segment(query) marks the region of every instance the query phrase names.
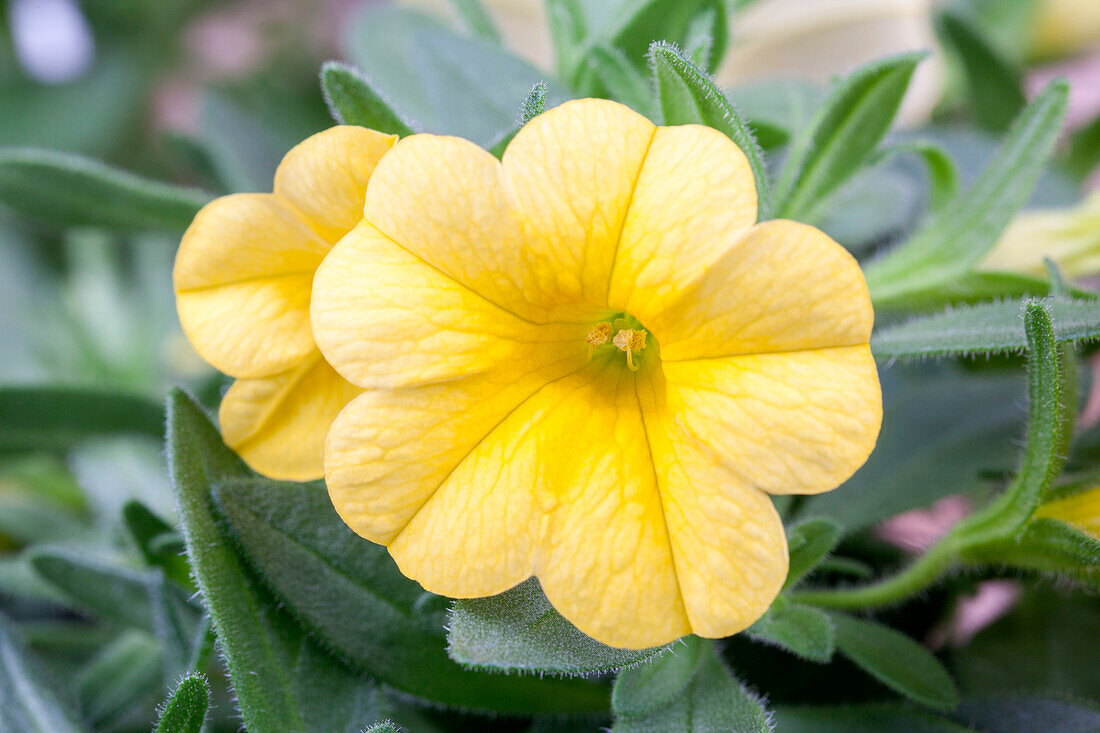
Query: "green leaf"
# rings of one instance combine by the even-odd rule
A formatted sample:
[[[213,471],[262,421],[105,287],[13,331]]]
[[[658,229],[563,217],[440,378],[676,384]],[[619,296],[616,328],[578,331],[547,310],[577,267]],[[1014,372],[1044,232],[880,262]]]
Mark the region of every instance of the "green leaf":
[[[161,646],[147,633],[129,629],[103,649],[85,666],[81,669],[73,680],[79,693],[83,712],[97,727],[103,727],[124,717],[130,707],[162,687],[161,675],[162,655]]]
[[[909,705],[893,703],[873,703],[860,705],[777,707],[774,712],[776,730],[785,733],[893,733],[900,730],[906,733],[973,733],[973,730]]]
[[[545,73],[493,44],[480,39],[463,37],[430,18],[402,8],[370,4],[353,16],[346,29],[345,44],[349,58],[374,82],[375,87],[405,119],[416,120],[425,132],[461,136],[487,148],[497,142],[504,132],[514,127],[516,108],[535,83],[545,79]]]
[[[1023,88],[1023,77],[1021,69],[1004,57],[986,36],[980,26],[952,8],[946,8],[936,19],[940,36],[961,62],[967,89],[967,100],[979,124],[991,130],[1000,131],[1006,130],[1026,104]]]
[[[184,555],[183,540],[176,530],[157,516],[143,504],[135,499],[126,503],[123,508],[123,521],[131,537],[149,566],[162,568],[167,577],[184,588],[194,589],[194,584],[190,574],[190,568]]]
[[[965,552],[962,558],[971,564],[986,564],[1019,568],[1045,573],[1050,573],[1095,584],[1100,577],[1100,540],[1076,529],[1058,520],[1049,518],[1037,518],[1030,522],[1020,536],[987,543]]]
[[[1068,418],[1076,408],[1076,400],[1066,399],[1065,357],[1055,340],[1054,331],[1049,314],[1040,302],[1032,301],[1025,306],[1025,323],[1028,345],[1028,425],[1022,464],[1014,479],[1000,496],[983,509],[959,523],[951,532],[960,539],[962,549],[971,548],[1010,537],[1022,530],[1065,463],[1072,431],[1072,420]]]
[[[1039,730],[1065,732],[1086,733],[1100,730],[1100,708],[1095,702],[1083,700],[1079,701],[1034,695],[1017,695],[964,701],[959,707],[954,716],[958,721],[978,730],[991,731],[998,733],[1032,733]]]
[[[837,613],[829,613],[835,627],[837,649],[870,675],[897,692],[915,701],[933,708],[952,709],[958,704],[958,693],[954,682],[939,660],[926,649],[908,637],[883,625]]]
[[[788,534],[788,549],[790,556],[788,575],[783,587],[787,588],[795,585],[800,581],[831,553],[836,546],[841,535],[841,528],[832,520],[824,518],[816,518],[803,521],[791,528]]]
[[[927,171],[930,191],[929,202],[929,209],[935,212],[957,196],[959,185],[959,175],[955,163],[942,147],[934,143],[920,140],[913,140],[891,145],[880,150],[871,161],[871,165],[879,165],[884,161],[895,156],[909,154],[915,155],[921,159]]]
[[[665,652],[669,646],[638,651],[612,648],[590,638],[558,614],[543,594],[537,580],[533,578],[504,593],[490,598],[455,601],[450,611],[447,626],[448,653],[455,661],[468,666],[558,674],[579,675],[613,671],[641,664]]]
[[[412,124],[396,111],[380,91],[358,70],[335,61],[329,61],[322,66],[321,75],[322,92],[333,118],[342,124],[363,126],[380,132],[402,136],[412,135],[416,130]]]
[[[158,405],[140,396],[103,390],[63,387],[0,386],[0,453],[19,451],[66,451],[85,439],[110,435],[139,435],[159,438],[163,431],[163,412]]]
[[[508,145],[523,126],[533,118],[546,111],[547,85],[543,82],[537,82],[530,91],[520,107],[518,118],[516,122],[512,127],[501,134],[498,139],[487,149],[497,158],[501,158]]]
[[[200,733],[206,718],[210,702],[210,687],[205,675],[194,673],[184,677],[169,696],[159,714],[154,733]]]
[[[612,698],[615,717],[612,733],[647,733],[651,731],[666,733],[725,733],[729,731],[769,733],[768,716],[759,700],[737,681],[718,658],[713,642],[700,640],[695,637],[685,637],[686,648],[676,648],[649,664],[620,672],[616,681]]]
[[[589,53],[587,59],[589,68],[602,85],[609,91],[611,98],[628,106],[651,119],[658,119],[649,78],[626,58],[622,51],[613,48],[595,47]]]
[[[800,605],[791,605],[771,610],[745,631],[750,638],[785,649],[796,655],[811,661],[824,664],[831,660],[835,651],[835,630],[828,616],[822,611],[816,608]]]
[[[711,39],[705,63],[707,70],[713,72],[723,56],[728,38],[728,25],[726,9],[723,0],[625,0],[613,15],[611,24],[603,30],[603,37],[608,39],[611,46],[621,49],[628,59],[642,68],[652,43],[656,41],[668,41],[690,50],[692,40],[700,37],[700,18],[705,23],[703,34]]]
[[[490,15],[480,0],[451,0],[451,4],[457,13],[463,26],[475,35],[488,41],[497,42],[501,41],[501,36]]]
[[[876,358],[887,359],[1013,352],[1023,352],[1028,346],[1023,317],[1026,302],[1018,298],[996,302],[958,307],[936,315],[917,318],[879,330],[872,336],[871,347]],[[1100,302],[1058,298],[1042,301],[1052,317],[1054,340],[1059,343],[1078,343],[1100,339]]]
[[[248,478],[253,475],[225,444],[201,408],[178,389],[168,397],[168,445],[169,467],[188,553],[205,605],[211,616],[245,726],[251,730],[272,731],[339,730],[376,717],[373,684],[328,656],[258,587],[221,528],[211,500],[211,483],[233,477]]]
[[[665,124],[672,125],[695,123],[707,125],[724,133],[744,152],[751,166],[757,184],[759,219],[767,219],[770,211],[767,172],[759,146],[747,123],[702,69],[685,58],[673,45],[659,42],[652,45],[649,52],[650,66],[658,102]]]
[[[798,511],[805,516],[830,518],[843,525],[845,532],[852,533],[907,510],[928,506],[937,500],[956,493],[988,489],[987,475],[1010,475],[1018,461],[1018,444],[1023,422],[1024,378],[1015,370],[973,370],[951,361],[915,364],[899,362],[880,372],[884,400],[883,423],[876,448],[864,466],[837,490],[805,498]]]
[[[545,0],[547,23],[555,53],[555,68],[560,78],[569,79],[583,61],[583,42],[589,34],[587,20],[579,0]]]
[[[407,694],[447,706],[503,712],[528,713],[603,712],[607,705],[607,690],[588,681],[547,679],[473,671],[462,668],[448,657],[441,619],[420,611],[433,597],[426,598],[417,584],[402,576],[384,548],[357,537],[338,516],[322,486],[302,484],[230,481],[217,486],[215,498],[246,558],[296,617],[332,650],[384,683]]]
[[[778,217],[814,222],[827,198],[862,168],[892,123],[916,66],[928,54],[911,53],[888,58],[863,66],[848,77],[829,95],[809,126],[794,144],[782,176],[774,191],[773,204]]]
[[[1007,134],[1000,148],[974,184],[963,194],[934,214],[920,231],[906,242],[865,267],[864,271],[876,308],[903,308],[913,298],[919,299],[921,292],[935,289],[965,276],[997,241],[1011,217],[1027,200],[1050,154],[1066,111],[1069,87],[1063,80],[1049,85],[1020,115]]]
[[[113,168],[94,160],[71,154],[30,148],[0,149],[0,203],[30,217],[63,226],[89,226],[128,230],[162,230],[172,232],[183,232],[200,208],[212,198],[207,193],[147,179]]]
[[[54,681],[50,679],[39,661],[27,648],[18,630],[6,616],[0,614],[0,711],[0,733],[80,733],[83,729],[70,702],[56,692]]]
[[[1088,124],[1073,132],[1070,138],[1068,148],[1065,152],[1062,160],[1064,168],[1078,180],[1083,181],[1095,170],[1100,161],[1100,115]]]

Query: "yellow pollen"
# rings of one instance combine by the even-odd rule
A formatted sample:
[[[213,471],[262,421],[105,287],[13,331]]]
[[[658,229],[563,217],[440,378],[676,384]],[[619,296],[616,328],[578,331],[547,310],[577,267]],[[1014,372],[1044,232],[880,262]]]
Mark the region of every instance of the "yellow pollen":
[[[612,330],[611,324],[606,322],[601,322],[592,327],[586,336],[587,343],[592,347],[597,347],[606,343],[611,338]]]
[[[633,371],[637,371],[638,368],[633,359],[633,351],[644,349],[646,344],[646,331],[642,330],[624,329],[620,329],[615,335],[612,342],[615,346],[626,353],[628,366]]]

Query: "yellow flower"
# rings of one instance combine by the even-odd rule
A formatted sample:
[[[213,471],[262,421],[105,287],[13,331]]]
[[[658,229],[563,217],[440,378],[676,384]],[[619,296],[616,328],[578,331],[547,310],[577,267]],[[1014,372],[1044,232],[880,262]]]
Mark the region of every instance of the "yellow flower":
[[[1093,0],[1040,0],[1030,27],[1029,52],[1032,57],[1046,58],[1072,55],[1083,51],[1100,40],[1100,4]]]
[[[1014,218],[994,248],[983,259],[977,269],[984,271],[1005,271],[1040,276],[1045,276],[1044,257],[1049,257],[1057,264],[1063,275],[1073,278],[1100,273],[1100,194],[1094,194],[1076,206],[1062,209],[1049,209],[1023,212]]]
[[[1056,519],[1072,526],[1080,531],[1100,539],[1100,488],[1095,488],[1041,505],[1037,511],[1035,516]]]
[[[183,237],[175,263],[174,283],[182,328],[199,354],[219,370],[237,379],[220,404],[219,418],[224,438],[254,470],[274,478],[304,480],[322,477],[323,437],[335,416],[359,390],[344,380],[324,361],[313,340],[309,319],[309,303],[314,272],[332,245],[360,221],[367,183],[376,164],[397,138],[358,127],[338,126],[308,138],[288,153],[275,174],[274,194],[236,194],[220,198],[203,207]]]
[[[833,489],[863,463],[876,441],[881,415],[880,384],[868,344],[873,314],[863,275],[853,258],[819,230],[787,220],[754,225],[758,201],[745,155],[723,134],[702,126],[657,127],[622,104],[580,99],[547,112],[523,127],[500,161],[466,140],[422,134],[401,140],[380,164],[367,190],[364,221],[332,250],[318,270],[312,304],[313,331],[326,358],[346,379],[367,390],[339,414],[325,443],[325,472],[332,502],[359,535],[386,546],[403,572],[431,591],[456,598],[497,594],[534,575],[555,607],[585,633],[613,646],[640,648],[667,642],[690,632],[714,638],[743,630],[766,610],[784,582],[788,563],[784,531],[768,493],[813,493]]]

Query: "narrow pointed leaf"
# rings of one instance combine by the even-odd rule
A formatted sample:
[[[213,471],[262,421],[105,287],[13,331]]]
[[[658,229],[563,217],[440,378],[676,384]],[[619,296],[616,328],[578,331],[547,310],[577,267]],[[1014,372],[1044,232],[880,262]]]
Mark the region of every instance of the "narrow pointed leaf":
[[[147,563],[152,566],[161,568],[168,578],[185,588],[194,589],[193,582],[184,552],[183,540],[176,530],[161,519],[139,501],[132,500],[123,506],[123,521],[131,537]]]
[[[415,133],[414,125],[404,118],[369,80],[356,69],[334,61],[329,61],[322,66],[321,81],[324,97],[334,119],[343,124],[363,126],[384,133],[405,136]]]
[[[697,648],[682,658],[667,654],[648,665],[621,672],[616,682],[613,695],[615,719],[612,733],[647,733],[651,731],[666,733],[726,733],[733,730],[742,733],[771,733],[768,716],[760,701],[733,677],[718,657],[712,642],[686,637],[688,649]]]
[[[835,649],[835,630],[829,618],[823,611],[809,606],[791,605],[769,612],[744,632],[750,637],[761,642],[782,648],[796,655],[817,663],[826,663],[832,659]]]
[[[1002,55],[977,25],[955,9],[947,8],[936,18],[941,37],[960,59],[966,83],[968,102],[979,124],[991,130],[1000,131],[1006,130],[1026,104],[1023,87],[1022,71]]]
[[[123,717],[129,708],[161,688],[162,651],[155,639],[147,633],[131,630],[124,633],[104,648],[84,667],[78,672],[73,681],[80,694],[82,711],[98,727],[105,727]]]
[[[820,213],[820,208],[829,196],[863,167],[891,125],[917,65],[927,54],[910,53],[874,62],[858,69],[833,90],[815,116],[809,127],[796,142],[774,194],[775,211],[781,217],[812,222]]]
[[[783,588],[793,587],[833,551],[841,535],[841,528],[831,520],[823,518],[815,518],[803,521],[793,527],[788,534],[788,549],[790,556],[788,576]]]
[[[665,124],[672,125],[695,123],[707,125],[724,133],[743,151],[748,159],[756,181],[759,205],[759,219],[767,219],[770,215],[769,188],[766,169],[759,146],[747,123],[704,71],[683,56],[675,47],[665,43],[654,43],[649,50],[650,65],[658,101]]]
[[[163,433],[163,411],[158,405],[140,396],[103,390],[61,387],[0,386],[0,453],[19,451],[65,451],[87,438],[115,435],[134,435],[158,437]]]
[[[222,483],[216,490],[217,505],[228,520],[245,557],[286,606],[308,628],[333,651],[394,689],[439,704],[472,709],[520,713],[600,712],[607,709],[606,689],[585,680],[544,679],[464,669],[447,656],[441,617],[419,611],[427,600],[417,584],[402,576],[384,548],[357,537],[337,515],[323,487],[317,485],[241,481]]]
[[[392,723],[388,721],[385,721],[372,725],[366,729],[365,733],[399,733],[399,729]]]
[[[1066,112],[1069,87],[1063,80],[1052,83],[1022,112],[1006,135],[1001,146],[974,184],[964,193],[938,211],[911,239],[865,267],[864,271],[876,308],[905,307],[912,299],[921,300],[921,292],[941,287],[965,276],[997,241],[1012,216],[1028,199],[1049,157]]]
[[[110,167],[98,161],[67,153],[29,148],[0,149],[0,204],[36,219],[63,226],[89,226],[128,230],[159,230],[173,232],[183,232],[200,208],[212,198],[200,190],[180,187],[148,179]]]
[[[451,4],[457,13],[462,25],[473,34],[489,41],[497,42],[501,40],[500,33],[487,10],[481,0],[451,0]]]
[[[702,17],[709,23],[705,33],[711,38],[706,69],[713,73],[724,54],[728,38],[727,12],[723,0],[626,0],[614,15],[614,23],[604,32],[612,45],[622,50],[628,59],[644,69],[645,57],[653,41],[669,41],[684,47],[700,37],[700,28],[695,22]]]
[[[206,718],[210,702],[210,688],[205,675],[194,673],[186,676],[181,680],[164,704],[153,733],[200,733]]]
[[[222,530],[212,504],[211,482],[232,477],[251,478],[252,474],[224,443],[202,409],[178,389],[168,397],[168,445],[169,465],[188,553],[206,607],[210,613],[245,726],[250,730],[273,731],[341,730],[378,717],[375,708],[375,685],[323,652],[257,584]]]
[[[1022,535],[983,544],[964,553],[964,559],[973,564],[986,564],[1019,568],[1045,573],[1050,573],[1095,584],[1100,578],[1100,540],[1055,519],[1041,517],[1030,521]]]
[[[928,176],[930,192],[929,197],[929,209],[935,212],[957,196],[959,185],[959,175],[955,163],[943,149],[934,143],[920,140],[914,140],[888,146],[880,150],[871,161],[871,165],[877,165],[894,156],[909,154],[917,156],[924,163]]]
[[[18,630],[8,618],[0,614],[0,733],[79,733],[83,730],[72,704],[58,692],[55,681],[50,679],[39,661],[27,648]]]
[[[1023,316],[1026,302],[1021,299],[1010,299],[997,302],[958,307],[936,315],[921,317],[879,330],[872,336],[871,345],[876,358],[887,359],[991,353],[1022,352],[1028,348]],[[1059,343],[1081,343],[1100,339],[1100,302],[1060,298],[1054,298],[1043,301],[1051,316],[1055,341]]]
[[[948,672],[934,655],[909,637],[880,624],[837,613],[829,613],[835,627],[837,649],[865,671],[893,690],[915,701],[933,708],[952,709],[958,704],[958,691]]]
[[[590,638],[558,614],[543,594],[536,579],[531,579],[502,594],[488,598],[456,601],[451,608],[447,625],[448,653],[455,661],[468,666],[512,670],[547,672],[555,674],[581,675],[613,671],[647,662],[669,648],[663,647],[637,651],[612,648]]]

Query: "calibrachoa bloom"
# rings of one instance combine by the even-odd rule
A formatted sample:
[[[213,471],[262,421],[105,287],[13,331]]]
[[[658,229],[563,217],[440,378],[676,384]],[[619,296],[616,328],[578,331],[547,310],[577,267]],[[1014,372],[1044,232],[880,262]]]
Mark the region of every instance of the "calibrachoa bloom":
[[[657,127],[619,103],[580,99],[545,113],[523,127],[501,161],[462,139],[419,134],[402,140],[381,160],[367,188],[363,221],[333,248],[317,272],[312,301],[313,332],[325,357],[348,381],[367,390],[339,413],[325,444],[325,473],[333,503],[344,520],[362,537],[386,545],[402,571],[431,591],[453,597],[496,595],[535,574],[552,604],[584,632],[610,645],[638,648],[664,643],[690,632],[714,638],[742,630],[764,612],[784,582],[788,557],[783,527],[768,495],[831,490],[863,463],[875,443],[882,413],[877,373],[868,345],[873,313],[860,267],[841,247],[812,227],[785,220],[755,224],[757,201],[752,173],[743,153],[723,134],[703,126]]]
[[[322,477],[322,449],[325,433],[339,410],[361,391],[340,377],[323,359],[313,340],[309,319],[310,294],[315,270],[334,243],[359,223],[367,183],[378,161],[392,146],[397,138],[358,127],[338,126],[308,138],[288,153],[275,174],[274,194],[236,194],[216,199],[201,210],[183,237],[175,263],[174,280],[179,315],[184,331],[200,355],[221,371],[237,379],[220,404],[219,419],[224,438],[256,471],[275,478],[302,480]]]

